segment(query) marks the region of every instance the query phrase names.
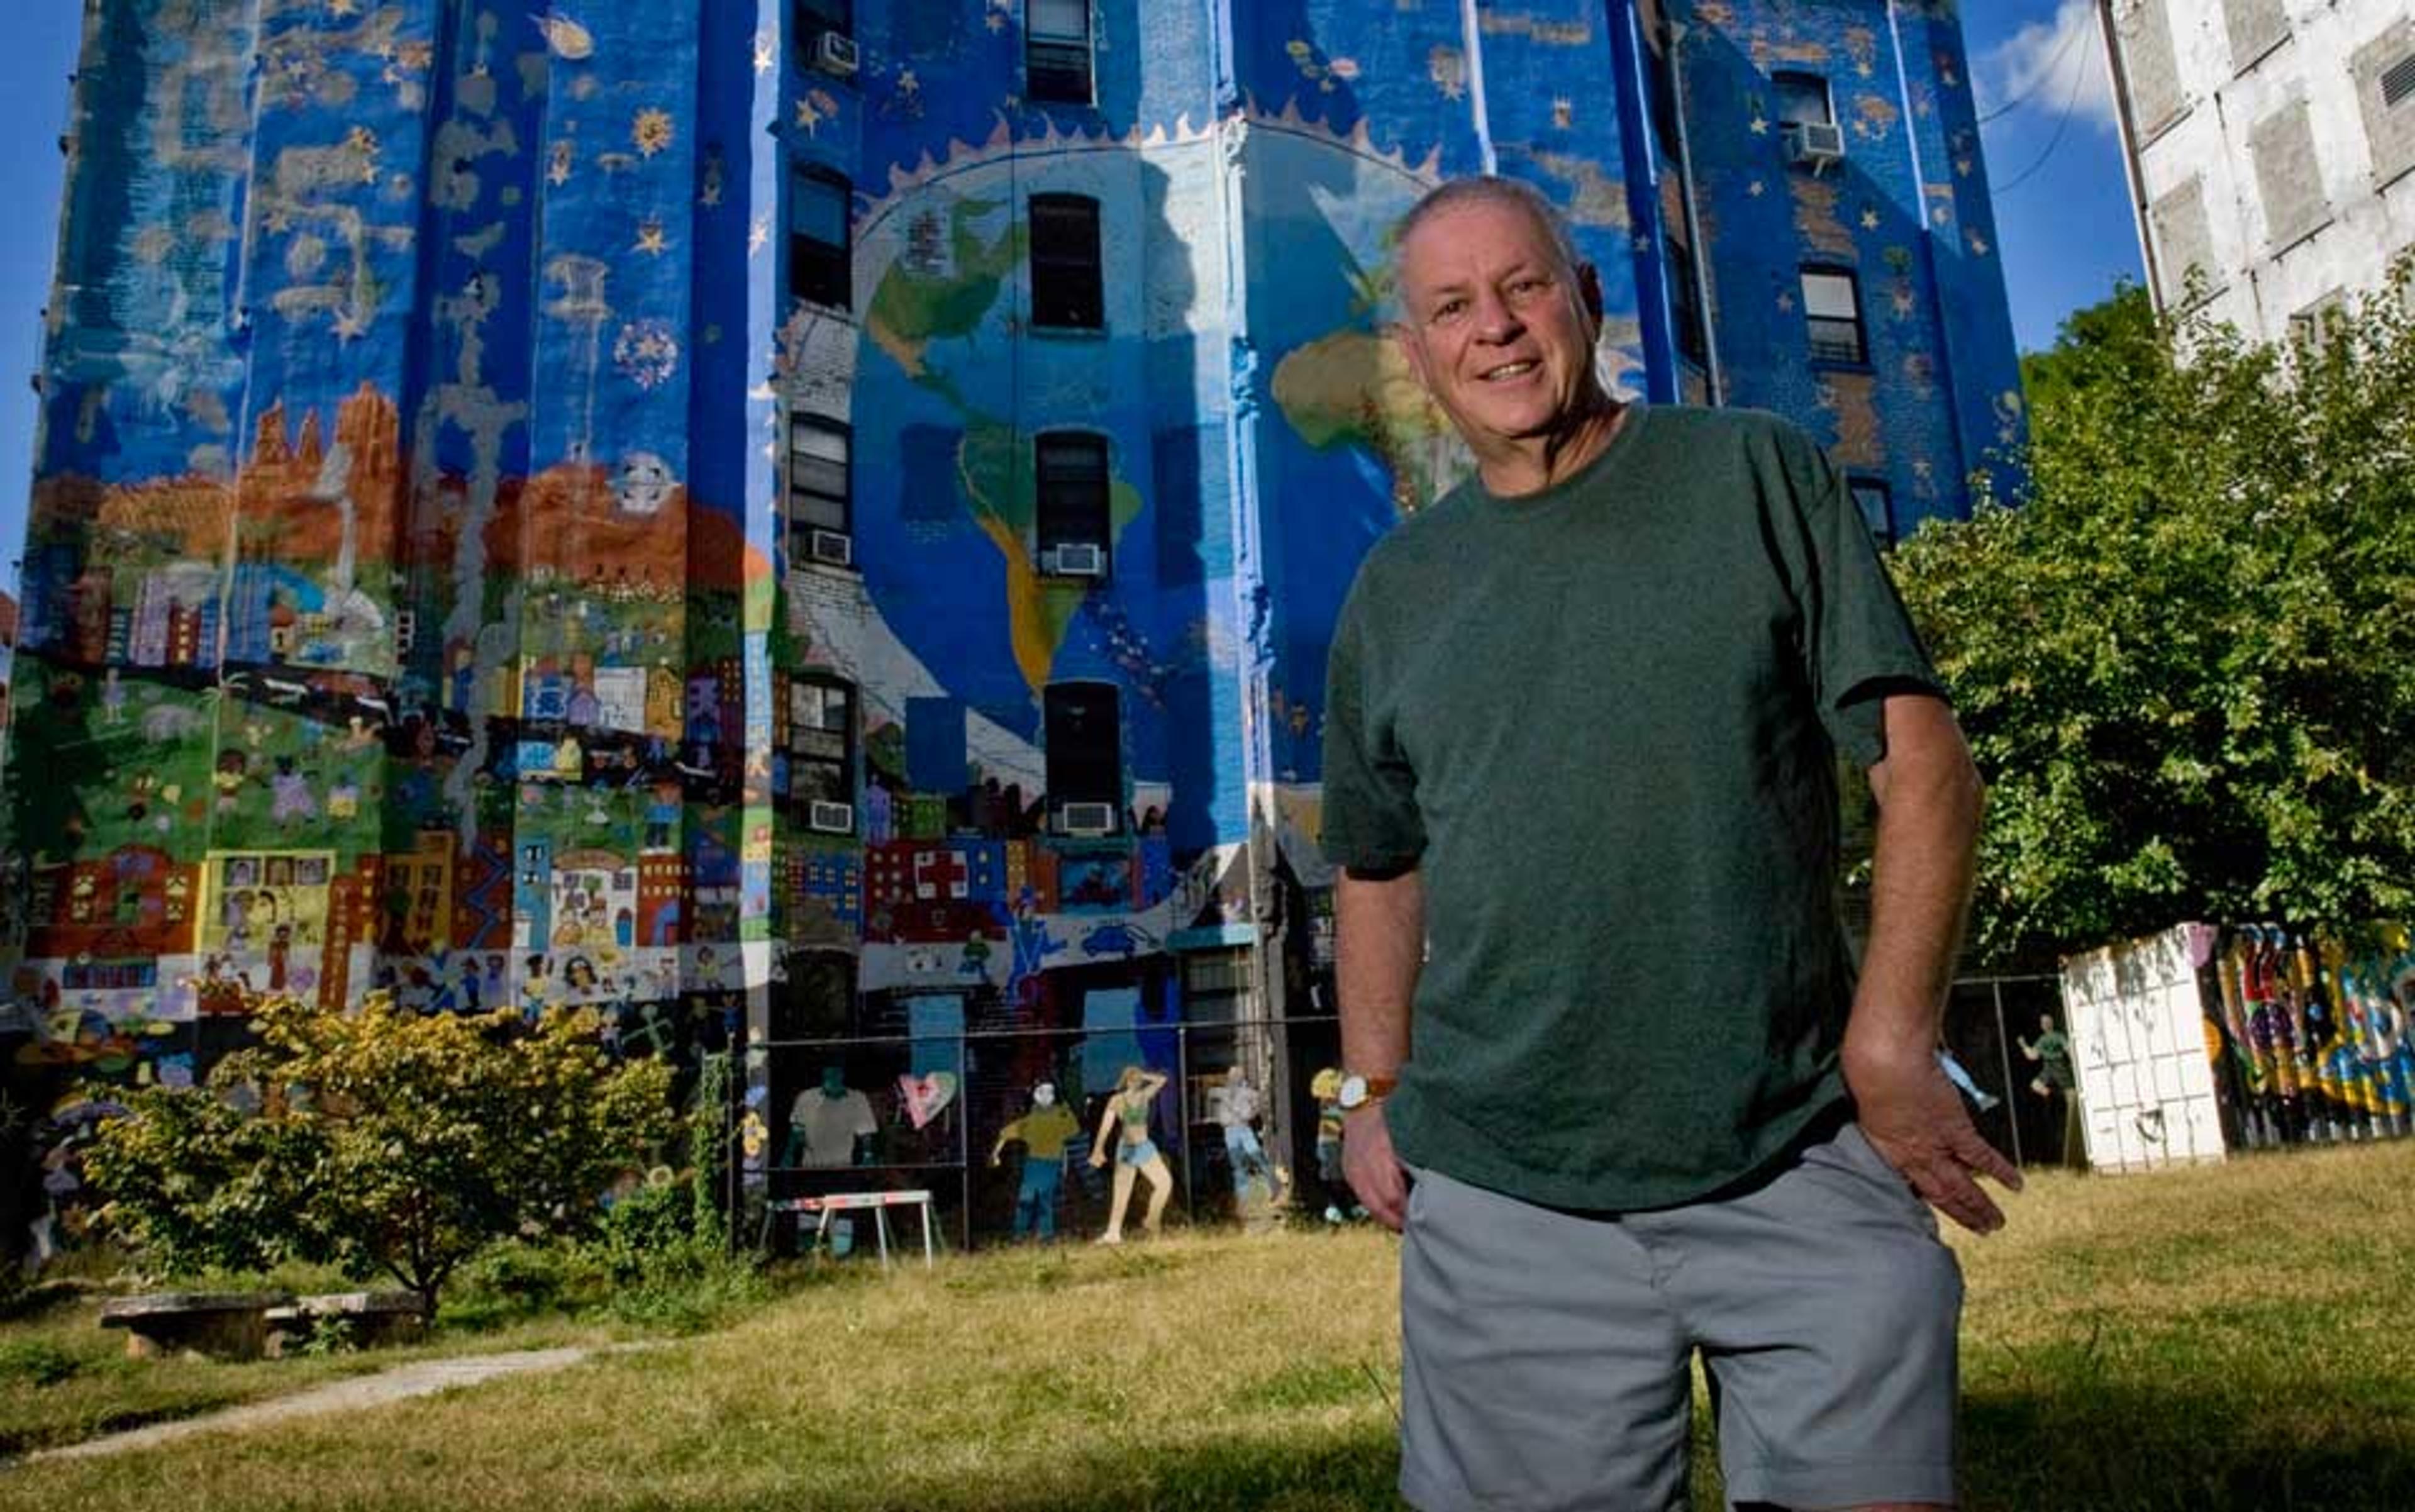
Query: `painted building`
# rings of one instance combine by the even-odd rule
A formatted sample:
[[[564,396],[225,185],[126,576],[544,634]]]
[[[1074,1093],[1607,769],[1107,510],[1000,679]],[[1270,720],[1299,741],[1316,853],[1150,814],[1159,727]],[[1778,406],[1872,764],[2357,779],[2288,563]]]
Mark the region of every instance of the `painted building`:
[[[1532,180],[1567,208],[1610,306],[1600,361],[1627,393],[1778,408],[1833,443],[1882,534],[1970,508],[1968,483],[2021,437],[2017,372],[1958,25],[1945,0],[1447,3],[754,0],[543,7],[455,0],[130,0],[89,8],[44,393],[10,791],[27,883],[14,988],[68,1058],[80,1033],[140,1059],[251,989],[345,1000],[378,983],[430,1008],[609,1004],[626,1046],[746,1040],[748,1175],[777,1196],[823,1179],[790,1161],[828,1067],[881,1111],[860,1158],[934,1186],[978,1228],[1011,1204],[979,1159],[1037,1079],[1095,1094],[1129,1061],[1178,1070],[1162,1135],[1188,1156],[1202,1078],[1238,1063],[1270,1088],[1279,1129],[1313,1121],[1304,1069],[1331,1051],[1316,807],[1325,649],[1350,573],[1385,529],[1462,474],[1464,460],[1381,336],[1393,222],[1441,177],[1492,170]]]
[[[2402,0],[2344,0],[2328,6],[2267,0],[2099,0],[2152,294],[2160,309],[2198,307],[2257,340],[2316,337],[2347,295],[2379,288],[2392,262],[2415,246],[2415,19]]]

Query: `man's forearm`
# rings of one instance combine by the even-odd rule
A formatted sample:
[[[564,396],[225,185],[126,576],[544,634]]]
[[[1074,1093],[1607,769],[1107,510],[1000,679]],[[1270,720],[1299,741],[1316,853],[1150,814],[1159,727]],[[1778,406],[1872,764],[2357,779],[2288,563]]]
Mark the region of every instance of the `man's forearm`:
[[[1848,1055],[1929,1055],[1936,1040],[1959,945],[1972,882],[1982,789],[1961,737],[1943,703],[1922,697],[1894,697],[1886,703],[1887,756],[1869,774],[1878,810],[1873,862],[1871,927],[1848,1033]]]
[[[1337,885],[1337,982],[1343,1065],[1352,1070],[1369,1076],[1393,1076],[1408,1056],[1410,1046],[1410,1007],[1423,958],[1425,938],[1421,876],[1414,870],[1379,881],[1342,873]]]

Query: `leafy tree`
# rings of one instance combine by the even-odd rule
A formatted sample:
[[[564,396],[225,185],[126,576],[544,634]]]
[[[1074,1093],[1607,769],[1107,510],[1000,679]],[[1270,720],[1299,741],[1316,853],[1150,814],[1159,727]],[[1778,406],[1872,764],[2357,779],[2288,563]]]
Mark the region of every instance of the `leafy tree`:
[[[2390,292],[2352,307],[2318,346],[2262,348],[2206,323],[2140,322],[2135,290],[2074,320],[2037,370],[2026,498],[2018,508],[1983,506],[1972,521],[1926,529],[1897,553],[1897,576],[1953,690],[1990,795],[1981,850],[1973,943],[1997,961],[2092,945],[2193,918],[2356,921],[2396,914],[2415,904],[2415,328],[2405,310],[2405,269]]]
[[[2134,368],[2154,367],[2168,360],[2167,329],[2157,320],[2149,293],[2142,286],[2123,279],[2108,299],[2071,313],[2061,324],[2054,345],[2044,352],[2023,353],[2019,370],[2030,409],[2060,411],[2085,397],[2096,385],[2119,382]]]
[[[650,1058],[615,1066],[600,1046],[599,1021],[591,1010],[553,1010],[528,1027],[509,1009],[480,1017],[419,1015],[375,995],[356,1012],[330,1012],[290,997],[271,998],[257,1010],[262,1042],[219,1063],[206,1089],[144,1089],[128,1100],[133,1115],[103,1127],[86,1166],[105,1200],[101,1217],[172,1274],[216,1266],[252,1268],[284,1256],[334,1261],[358,1278],[383,1272],[417,1294],[431,1317],[442,1284],[464,1259],[499,1236],[581,1234],[599,1220],[598,1195],[624,1167],[641,1166],[672,1128],[668,1064]]]

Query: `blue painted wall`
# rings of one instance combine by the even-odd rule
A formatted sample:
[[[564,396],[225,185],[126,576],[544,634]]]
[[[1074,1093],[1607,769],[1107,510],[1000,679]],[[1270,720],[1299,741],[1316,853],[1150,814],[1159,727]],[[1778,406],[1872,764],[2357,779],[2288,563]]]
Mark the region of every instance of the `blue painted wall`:
[[[805,1018],[848,1032],[938,990],[992,996],[1016,1023],[1078,1025],[1099,1001],[1178,1012],[1171,947],[1252,941],[1279,857],[1312,886],[1325,647],[1351,573],[1381,532],[1462,475],[1465,460],[1382,336],[1394,221],[1434,182],[1489,168],[1532,180],[1567,209],[1607,297],[1604,369],[1624,391],[1666,397],[1704,384],[1672,350],[1672,248],[1695,211],[1724,398],[1792,414],[1892,494],[1895,529],[1968,509],[1966,475],[2020,435],[2016,367],[1958,27],[1944,0],[1537,0],[1533,3],[1100,0],[1094,104],[1028,99],[1021,4],[854,4],[848,68],[782,3],[181,0],[97,9],[80,73],[9,752],[16,878],[8,989],[57,1038],[128,1073],[271,985],[340,1002],[379,982],[430,1007],[592,1000],[657,1040],[671,1000],[686,1026]],[[1102,439],[1110,460],[1111,571],[1098,579],[1051,573],[1037,539],[1033,438],[1060,428]],[[1113,834],[1053,834],[1045,700],[1065,682],[1113,688],[1118,716]],[[1044,330],[1032,318],[1029,200],[1085,195],[1100,206],[1105,321],[1099,331]],[[783,460],[798,416],[846,426],[852,460],[847,565],[792,556]],[[848,183],[850,287],[832,305],[790,298],[789,185],[803,166]],[[1842,368],[1808,361],[1798,275],[1812,259],[1857,273],[1870,360]],[[1829,77],[1850,150],[1821,173],[1787,162],[1768,76],[1784,67]],[[826,688],[845,710],[849,802],[808,802],[803,714]],[[1688,152],[1652,107],[1656,86],[1684,103]],[[809,993],[791,948],[845,960]],[[755,1116],[776,1122],[775,1073],[756,1067]]]

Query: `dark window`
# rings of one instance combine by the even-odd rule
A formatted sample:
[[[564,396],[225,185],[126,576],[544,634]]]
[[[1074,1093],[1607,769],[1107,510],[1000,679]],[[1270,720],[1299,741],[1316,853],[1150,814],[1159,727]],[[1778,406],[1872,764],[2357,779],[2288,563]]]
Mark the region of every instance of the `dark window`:
[[[788,504],[789,556],[792,562],[813,560],[812,532],[816,530],[845,534],[850,531],[850,433],[848,427],[818,416],[791,412],[788,424],[787,494]]]
[[[1885,482],[1874,478],[1855,477],[1849,480],[1850,492],[1866,523],[1874,541],[1882,546],[1893,544],[1895,533],[1891,504],[1891,489]]]
[[[1828,82],[1821,75],[1798,72],[1778,72],[1772,75],[1779,127],[1784,127],[1808,124],[1824,126],[1836,124]]]
[[[1856,278],[1851,272],[1806,267],[1801,276],[1810,356],[1814,361],[1862,364],[1867,360]]]
[[[854,692],[852,685],[836,680],[799,677],[790,681],[788,728],[790,799],[796,803],[852,804],[855,751]]]
[[[1099,213],[1097,201],[1075,195],[1043,194],[1032,196],[1029,202],[1033,324],[1044,327],[1097,329],[1104,324]]]
[[[1044,730],[1047,796],[1052,813],[1072,803],[1105,805],[1114,814],[1119,814],[1122,801],[1118,691],[1111,683],[1070,682],[1048,685],[1044,693]]]
[[[792,297],[840,309],[851,307],[849,226],[851,187],[846,178],[819,168],[801,167],[791,173],[788,214],[789,292]]]
[[[1058,432],[1040,435],[1035,443],[1037,540],[1043,574],[1058,569],[1053,565],[1063,547],[1090,548],[1098,554],[1099,566],[1092,575],[1102,575],[1110,534],[1110,490],[1107,448],[1103,438],[1083,433]]]
[[[1707,348],[1700,292],[1692,254],[1683,243],[1672,238],[1667,244],[1668,254],[1664,264],[1667,268],[1675,343],[1680,356],[1700,367],[1707,362]]]
[[[832,32],[851,37],[853,31],[852,0],[794,0],[791,11],[793,31],[798,43],[809,61],[814,57],[821,34]]]
[[[1063,103],[1090,104],[1093,98],[1092,51],[1088,0],[1028,0],[1026,10],[1027,97],[1031,99]]]

